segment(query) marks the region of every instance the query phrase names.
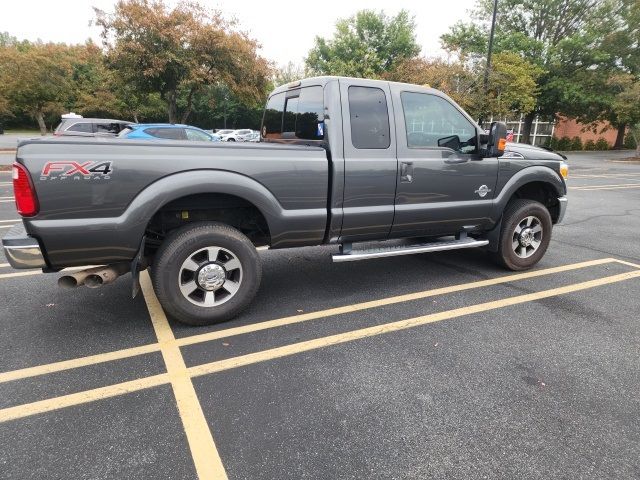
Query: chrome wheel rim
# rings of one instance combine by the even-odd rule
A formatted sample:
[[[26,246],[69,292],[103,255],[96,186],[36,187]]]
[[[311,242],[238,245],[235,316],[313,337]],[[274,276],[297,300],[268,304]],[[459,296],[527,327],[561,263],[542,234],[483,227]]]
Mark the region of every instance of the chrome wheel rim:
[[[210,246],[198,250],[188,256],[179,269],[178,278],[178,283],[180,291],[185,298],[193,304],[202,307],[214,307],[222,304],[233,298],[239,290],[243,279],[243,269],[238,257],[231,250],[216,246]]]
[[[541,221],[536,216],[527,216],[518,223],[515,228],[512,237],[512,248],[515,254],[520,258],[527,258],[534,254],[539,248],[542,242],[543,234],[543,229]]]

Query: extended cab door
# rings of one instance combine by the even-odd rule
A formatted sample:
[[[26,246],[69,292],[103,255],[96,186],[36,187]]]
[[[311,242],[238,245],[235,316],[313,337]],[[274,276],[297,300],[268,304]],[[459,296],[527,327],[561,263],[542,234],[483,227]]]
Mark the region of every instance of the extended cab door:
[[[385,83],[358,79],[339,79],[343,119],[344,156],[345,160],[343,218],[341,241],[356,241],[387,238],[393,222],[397,167],[395,133],[395,125],[389,85]]]
[[[464,229],[472,231],[484,229],[491,224],[490,215],[497,177],[498,163],[497,158],[482,158],[479,153],[478,129],[468,116],[447,98],[434,90],[419,88],[412,90],[409,85],[392,84],[393,103],[396,113],[396,126],[398,146],[398,160],[397,191],[395,201],[395,216],[391,237],[452,234]]]

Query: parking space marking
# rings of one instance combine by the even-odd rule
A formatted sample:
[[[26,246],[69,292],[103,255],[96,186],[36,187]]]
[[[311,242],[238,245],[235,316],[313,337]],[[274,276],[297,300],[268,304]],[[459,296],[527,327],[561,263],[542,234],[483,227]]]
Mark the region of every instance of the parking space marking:
[[[0,411],[0,423],[39,414],[57,410],[64,408],[122,395],[138,391],[169,383],[169,377],[167,373],[163,373],[130,381],[89,390],[66,395],[47,399],[35,402],[2,409]]]
[[[0,268],[5,268],[10,266],[10,264],[8,263],[0,263]]]
[[[0,220],[0,223],[8,223],[12,222],[16,223],[20,221],[22,219],[11,219],[7,220]]]
[[[628,280],[640,277],[640,268],[633,271],[537,292],[510,297],[503,299],[426,315],[310,340],[187,368],[186,373],[190,378],[223,371],[243,366],[369,337],[394,332],[441,321],[562,295]],[[179,371],[172,374],[161,374],[87,391],[7,408],[0,410],[0,423],[58,409],[142,390],[174,381],[174,377],[184,375],[185,371]],[[178,343],[167,336],[169,332],[162,331],[164,345],[160,342],[160,348],[167,347],[175,348]],[[147,274],[142,273],[141,282],[148,291],[151,287]],[[170,328],[167,323],[163,328]],[[610,259],[615,262],[619,260]]]
[[[595,185],[590,185],[572,186],[568,189],[579,190],[602,189],[627,188],[640,187],[640,184],[636,183],[626,183],[622,184]]]
[[[199,480],[226,480],[227,476],[212,435],[179,347],[175,341],[175,337],[162,308],[154,292],[148,272],[143,270],[140,275],[140,285],[160,347],[174,393],[179,413],[181,418],[198,476]]]
[[[393,332],[459,317],[557,296],[640,277],[640,269],[631,272],[610,276],[557,288],[507,298],[413,318],[381,325],[370,327],[297,343],[196,366],[189,368],[191,376],[199,376],[223,371],[235,368],[321,348],[353,341],[364,338]]]
[[[633,189],[640,188],[640,184],[636,184],[638,185],[632,185],[608,187],[598,188],[600,187],[587,187],[581,188],[575,187],[571,187],[569,188],[573,190],[584,191],[596,191],[601,190],[605,191],[624,189]]]
[[[0,383],[5,383],[11,381],[58,372],[66,370],[88,366],[143,355],[161,350],[159,344],[155,343],[105,353],[82,357],[31,367],[0,373]]]
[[[12,203],[15,201],[12,199],[8,200],[4,199],[0,199],[0,203]]]
[[[222,338],[226,338],[267,329],[343,314],[404,302],[422,299],[429,297],[496,285],[521,280],[595,266],[603,264],[617,262],[612,258],[600,259],[544,269],[509,275],[484,280],[445,287],[385,298],[303,314],[296,315],[263,322],[180,338],[176,342],[181,346],[190,345]]]
[[[490,279],[460,284],[391,297],[313,312],[280,318],[239,327],[233,327],[213,332],[188,336],[176,340],[177,346],[185,346],[258,331],[318,319],[409,301],[417,300],[440,295],[501,284],[610,263],[624,263],[635,268],[640,267],[614,258],[604,258],[538,270],[507,275]],[[0,374],[0,383],[25,378],[77,368],[135,356],[160,350],[159,344],[150,344],[106,353],[83,357],[6,372]]]
[[[9,228],[13,227],[13,224],[8,224],[10,225],[0,225],[0,228]]]

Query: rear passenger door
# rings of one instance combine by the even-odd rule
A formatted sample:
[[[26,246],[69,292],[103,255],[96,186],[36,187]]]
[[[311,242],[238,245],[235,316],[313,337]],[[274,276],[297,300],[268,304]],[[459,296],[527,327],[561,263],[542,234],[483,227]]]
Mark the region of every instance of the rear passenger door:
[[[388,236],[393,222],[397,167],[395,134],[395,126],[389,84],[380,82],[370,82],[360,79],[339,79],[343,117],[343,131],[345,164],[343,218],[341,241],[359,241],[371,239],[382,239]]]

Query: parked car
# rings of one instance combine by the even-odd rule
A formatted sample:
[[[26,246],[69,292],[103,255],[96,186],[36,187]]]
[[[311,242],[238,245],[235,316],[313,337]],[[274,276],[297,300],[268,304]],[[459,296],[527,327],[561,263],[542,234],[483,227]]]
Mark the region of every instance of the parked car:
[[[111,119],[91,118],[85,118],[76,115],[70,116],[63,115],[61,122],[54,131],[54,135],[59,136],[83,136],[87,137],[98,136],[116,136],[125,128],[133,123],[129,121]]]
[[[384,81],[339,77],[316,77],[278,88],[269,96],[265,110],[260,143],[186,145],[182,142],[130,142],[119,139],[88,142],[70,138],[55,142],[39,139],[21,141],[13,168],[14,195],[22,222],[12,228],[2,240],[6,257],[14,268],[41,268],[47,272],[84,265],[104,265],[65,275],[59,281],[61,285],[97,287],[131,271],[135,293],[138,271],[148,266],[159,302],[171,316],[187,324],[204,325],[228,320],[247,307],[259,289],[262,269],[257,247],[282,248],[335,244],[334,263],[445,250],[483,248],[506,269],[523,270],[536,266],[549,247],[553,226],[563,220],[567,205],[567,165],[559,155],[533,146],[506,143],[506,124],[494,121],[487,135],[449,96],[429,87]]]
[[[206,141],[219,142],[221,139],[219,135],[210,133],[193,126],[178,124],[135,124],[129,126],[119,134],[119,137],[131,139],[156,139],[179,140]]]
[[[245,141],[250,142],[259,142],[260,140],[260,133],[256,131],[254,131],[254,132],[246,137]]]
[[[249,129],[240,129],[238,130],[234,130],[227,134],[221,135],[222,141],[235,142],[243,142],[248,140],[254,133],[254,131]]]
[[[235,130],[231,129],[217,129],[214,133],[221,136],[230,134]]]

